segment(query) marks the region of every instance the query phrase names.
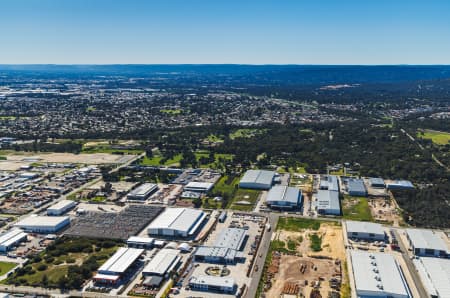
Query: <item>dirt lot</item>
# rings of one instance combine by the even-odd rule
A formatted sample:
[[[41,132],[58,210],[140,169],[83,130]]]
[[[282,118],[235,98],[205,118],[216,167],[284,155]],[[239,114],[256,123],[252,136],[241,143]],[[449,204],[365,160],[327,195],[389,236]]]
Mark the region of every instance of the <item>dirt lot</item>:
[[[320,282],[319,290],[323,297],[328,297],[328,292],[332,290],[331,285],[329,281],[333,279],[347,281],[348,277],[342,274],[341,262],[345,262],[345,252],[341,227],[331,224],[322,224],[319,230],[304,230],[300,232],[282,231],[277,231],[275,239],[282,241],[286,243],[294,241],[297,243],[295,252],[287,254],[275,254],[272,258],[272,269],[275,273],[272,286],[266,294],[266,297],[278,297],[282,294],[295,294],[298,288],[302,294],[308,297],[313,289],[315,283]],[[318,235],[321,239],[321,251],[314,252],[311,248],[311,243],[310,236],[314,234]],[[276,268],[279,262],[278,270]]]
[[[373,218],[378,221],[383,221],[387,223],[391,223],[395,226],[399,226],[399,223],[403,220],[401,216],[397,210],[396,205],[390,198],[385,199],[369,199],[369,205]]]

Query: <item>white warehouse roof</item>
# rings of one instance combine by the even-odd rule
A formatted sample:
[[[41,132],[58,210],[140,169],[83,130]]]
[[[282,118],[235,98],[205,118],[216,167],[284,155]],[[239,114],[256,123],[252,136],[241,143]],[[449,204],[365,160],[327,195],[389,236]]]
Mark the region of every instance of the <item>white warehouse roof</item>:
[[[184,190],[189,191],[198,191],[207,192],[212,189],[212,188],[214,185],[214,183],[208,182],[197,182],[193,181],[195,182],[189,182],[184,188]]]
[[[189,281],[190,284],[194,284],[200,286],[209,286],[214,287],[229,288],[233,288],[235,285],[235,280],[231,277],[210,276],[206,275],[199,275],[197,276],[192,276]]]
[[[147,275],[163,275],[172,270],[176,266],[180,259],[179,255],[179,251],[174,249],[161,249],[152,259],[143,270],[143,273]]]
[[[295,187],[291,187],[278,185],[273,187],[272,187],[268,193],[266,201],[269,204],[276,204],[295,205],[295,206],[299,204],[301,194],[299,189]]]
[[[50,228],[55,227],[61,224],[65,221],[69,219],[69,217],[67,216],[36,216],[32,215],[23,219],[14,225],[16,226],[24,228],[31,227],[48,227]]]
[[[143,249],[127,248],[121,247],[118,251],[101,266],[98,270],[99,273],[104,274],[120,274],[125,272],[136,260],[144,251]]]
[[[450,259],[437,258],[429,257],[421,257],[421,258],[413,260],[416,267],[419,273],[421,279],[429,295],[442,298],[446,297],[450,297]]]
[[[250,188],[253,187],[259,187],[270,188],[273,182],[274,176],[275,176],[275,172],[274,171],[262,170],[248,170],[241,179],[240,182],[240,186],[242,187],[246,187]]]
[[[53,210],[58,211],[67,208],[71,208],[71,207],[76,205],[76,202],[71,200],[62,200],[49,207],[47,210]]]
[[[437,234],[430,230],[420,229],[406,229],[407,234],[415,249],[416,248],[431,249],[444,251],[450,254],[449,249],[441,237]]]
[[[1,235],[0,236],[0,246],[7,247],[15,243],[19,240],[27,236],[26,232],[25,234],[21,229],[14,228],[16,229],[12,229]]]
[[[200,224],[201,224],[202,220],[206,215],[203,211],[195,209],[183,208],[167,208],[164,212],[159,215],[148,227],[149,230],[161,229],[161,230],[165,229],[179,231],[183,232],[190,235],[194,234]]]
[[[384,230],[381,224],[374,223],[368,222],[350,221],[346,221],[346,228],[348,233],[352,233],[354,232],[359,233],[363,233],[380,235],[384,234]]]
[[[350,253],[352,261],[353,275],[355,282],[357,296],[380,297],[406,297],[404,298],[412,297],[409,290],[404,277],[396,261],[392,255],[383,253],[374,253],[352,250]]]

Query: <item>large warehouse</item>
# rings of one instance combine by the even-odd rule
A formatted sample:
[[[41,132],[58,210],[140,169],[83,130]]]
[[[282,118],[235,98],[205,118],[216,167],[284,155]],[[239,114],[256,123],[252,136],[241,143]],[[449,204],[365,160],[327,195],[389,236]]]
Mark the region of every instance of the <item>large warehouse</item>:
[[[267,190],[271,188],[272,186],[275,175],[275,171],[261,170],[248,170],[241,179],[239,185],[240,188],[255,189],[260,189]]]
[[[34,233],[55,233],[62,229],[70,224],[70,218],[67,216],[38,216],[32,215],[22,220],[15,224],[15,226],[21,228],[26,231]]]
[[[113,283],[117,282],[120,278],[130,267],[143,253],[144,249],[126,248],[122,247],[111,257],[98,269],[97,273],[94,277],[95,281],[103,283]]]
[[[339,197],[339,193],[335,191],[323,190],[318,190],[317,194],[316,195],[316,204],[317,212],[320,214],[335,215],[339,215],[341,214]]]
[[[278,185],[271,188],[267,195],[266,204],[270,207],[274,209],[297,209],[301,208],[302,198],[302,194],[300,189],[295,187],[291,187]]]
[[[247,234],[245,229],[237,228],[227,228],[222,230],[214,242],[213,246],[201,246],[195,251],[194,257],[196,261],[214,263],[223,263],[227,264],[234,263],[239,261],[243,261],[245,258],[241,251],[245,244],[247,238]]]
[[[421,279],[425,289],[430,297],[444,298],[450,297],[450,259],[436,258],[424,257],[420,257],[422,258],[414,259],[413,261]]]
[[[376,188],[385,188],[385,183],[383,179],[381,178],[370,178],[369,181],[371,187]]]
[[[351,250],[350,254],[352,262],[353,274],[353,278],[355,283],[356,295],[361,298],[378,297],[407,298],[412,297],[404,276],[397,262],[393,256],[389,254],[372,252],[374,253]]]
[[[151,260],[145,267],[142,272],[143,276],[159,276],[164,277],[177,267],[181,259],[180,255],[178,250],[174,249],[165,249],[160,250]]]
[[[348,194],[351,196],[360,196],[364,197],[367,196],[367,190],[362,179],[349,179],[347,184]]]
[[[387,189],[394,190],[401,190],[410,189],[414,189],[414,185],[410,181],[406,180],[398,180],[386,184]]]
[[[78,204],[74,201],[70,200],[62,200],[57,203],[51,206],[47,209],[47,215],[52,216],[59,216],[64,214],[68,211],[76,206]]]
[[[337,176],[331,175],[326,175],[321,177],[320,182],[319,188],[322,190],[326,190],[339,192],[339,184]]]
[[[6,253],[7,252],[20,243],[27,240],[27,234],[25,233],[20,229],[14,228],[0,235],[0,252]]]
[[[152,194],[158,190],[158,186],[156,184],[150,183],[145,183],[130,191],[127,195],[127,199],[130,200],[145,200]]]
[[[347,237],[349,238],[369,240],[384,241],[386,236],[383,228],[381,224],[366,222],[350,221],[346,221],[346,225]]]
[[[207,193],[211,190],[214,185],[214,183],[208,182],[190,182],[184,187],[184,191],[194,192],[203,193]]]
[[[167,208],[164,212],[159,215],[148,227],[148,233],[151,235],[155,235],[177,237],[185,237],[192,236],[196,233],[207,216],[207,214],[200,210],[185,208]]]
[[[440,235],[430,230],[420,229],[406,229],[406,235],[410,245],[413,250],[414,254],[418,256],[425,256],[446,257],[450,255],[450,251],[443,239],[440,236]]]

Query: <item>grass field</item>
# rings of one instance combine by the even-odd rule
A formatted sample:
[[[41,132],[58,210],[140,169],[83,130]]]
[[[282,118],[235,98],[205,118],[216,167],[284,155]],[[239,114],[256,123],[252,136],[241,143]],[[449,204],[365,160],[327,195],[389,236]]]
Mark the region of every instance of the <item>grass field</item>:
[[[345,196],[343,202],[342,201],[343,217],[344,219],[360,221],[373,221],[373,220],[367,198],[353,197]]]
[[[145,156],[140,163],[141,165],[148,166],[158,166],[162,165],[167,166],[179,166],[180,160],[182,159],[182,155],[180,154],[175,155],[172,159],[169,159],[162,164],[161,163],[162,158],[163,160],[163,156],[156,154],[151,158],[149,158]]]
[[[0,262],[0,275],[1,275],[5,274],[18,265],[19,264],[8,262]]]
[[[241,138],[250,138],[263,133],[266,130],[260,129],[239,129],[229,134],[230,139]]]
[[[254,209],[255,205],[256,202],[261,192],[256,190],[242,189],[238,189],[233,198],[229,203],[229,208],[234,210],[245,211],[250,211]],[[251,204],[239,204],[237,203],[241,201],[246,201],[250,203]]]
[[[221,160],[232,160],[234,156],[235,155],[230,154],[216,153],[214,155],[214,162],[205,164],[201,164],[200,162],[200,158],[205,157],[205,158],[209,157],[209,152],[205,151],[200,151],[202,152],[197,152],[193,153],[195,154],[197,160],[200,164],[200,167],[211,168],[216,169],[221,168]]]
[[[232,198],[234,194],[237,190],[237,186],[239,182],[240,178],[238,177],[232,177],[228,176],[224,175],[226,176],[221,177],[216,184],[215,183],[213,190],[212,188],[212,193],[218,195],[227,195]]]
[[[417,136],[421,138],[426,139],[432,140],[432,142],[438,145],[445,145],[450,143],[450,133],[431,130],[420,130],[417,134]]]
[[[184,112],[182,111],[184,110],[178,109],[163,109],[159,111],[161,112],[161,113],[173,115],[178,115]]]
[[[296,231],[300,231],[306,229],[319,230],[320,226],[324,221],[317,220],[304,218],[286,217],[280,217],[276,230]],[[331,221],[329,222],[327,220],[327,223],[332,223]]]
[[[100,153],[119,154],[133,154],[137,155],[143,152],[143,150],[133,149],[114,149],[107,145],[105,146],[100,146],[84,147],[81,152],[84,153]]]
[[[206,139],[207,141],[215,143],[216,142],[222,142],[224,141],[222,137],[221,139],[221,137],[214,134],[210,134]]]

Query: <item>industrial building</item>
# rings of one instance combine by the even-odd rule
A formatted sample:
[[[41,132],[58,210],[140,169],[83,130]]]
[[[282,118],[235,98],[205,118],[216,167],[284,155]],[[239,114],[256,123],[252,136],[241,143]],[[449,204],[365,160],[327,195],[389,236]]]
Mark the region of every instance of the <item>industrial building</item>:
[[[135,248],[147,249],[151,249],[153,246],[154,242],[154,238],[143,237],[131,236],[127,241],[127,243],[128,247]]]
[[[374,188],[385,188],[386,185],[385,184],[384,180],[381,178],[370,178],[369,181],[370,186]]]
[[[247,238],[247,234],[245,229],[237,228],[227,228],[222,230],[214,242],[213,246],[200,246],[196,251],[194,255],[195,261],[213,263],[218,263],[231,264],[236,262],[240,262],[245,260],[245,258],[241,251],[245,244]]]
[[[156,184],[150,183],[145,183],[130,191],[127,195],[127,199],[130,200],[145,200],[152,194],[158,190],[158,186]]]
[[[241,188],[254,189],[258,189],[267,190],[271,188],[273,183],[274,178],[276,173],[274,171],[262,170],[248,170],[241,179],[239,183],[239,187]]]
[[[193,236],[198,230],[207,216],[207,214],[200,210],[185,208],[167,208],[164,212],[159,215],[148,227],[148,234],[153,235],[176,237],[184,237]]]
[[[347,183],[347,187],[348,193],[350,196],[355,196],[366,197],[367,195],[367,190],[362,179],[349,179]]]
[[[436,258],[424,257],[413,260],[415,266],[418,272],[425,289],[430,297],[443,298],[450,297],[450,259]]]
[[[144,249],[126,248],[122,247],[111,257],[98,269],[97,273],[94,277],[94,281],[102,283],[116,283],[120,278],[134,263],[143,253]]]
[[[386,187],[390,190],[401,190],[414,189],[414,185],[410,181],[406,180],[398,180],[391,182],[387,183]]]
[[[67,216],[38,216],[32,215],[22,220],[15,224],[15,226],[21,228],[26,231],[34,233],[55,233],[59,231],[70,224],[70,218]]]
[[[0,252],[5,253],[9,251],[20,243],[27,240],[27,234],[25,233],[20,229],[14,228],[0,235]]]
[[[430,230],[420,229],[406,229],[406,236],[413,251],[415,255],[420,256],[446,257],[450,255],[450,251],[443,239],[439,235],[434,232]]]
[[[181,258],[178,250],[174,249],[169,249],[165,248],[158,251],[158,252],[145,267],[142,272],[143,276],[159,276],[164,277],[172,271],[179,265]]]
[[[368,252],[351,250],[350,254],[353,271],[353,277],[355,285],[357,297],[364,298],[381,297],[404,298],[410,298],[412,297],[408,286],[400,266],[392,255],[383,253]]]
[[[277,209],[297,209],[301,208],[302,198],[302,194],[300,189],[295,187],[291,187],[278,185],[271,188],[267,196],[266,203],[270,208]]]
[[[62,200],[57,203],[51,206],[47,209],[47,215],[50,216],[59,216],[64,214],[76,206],[78,204],[74,201],[70,200]]]
[[[350,221],[346,221],[346,227],[347,237],[349,238],[369,240],[380,241],[384,241],[386,237],[384,230],[381,224],[366,222]]]
[[[335,191],[323,190],[318,190],[318,191],[316,195],[316,206],[318,214],[333,215],[340,215],[341,213],[339,197],[339,193]]]
[[[321,190],[326,190],[339,192],[339,184],[337,176],[331,175],[321,176],[319,188]]]
[[[207,193],[211,190],[214,185],[214,183],[208,182],[190,182],[184,187],[184,191],[193,192],[203,193]]]
[[[204,275],[200,275],[196,276],[192,276],[189,281],[189,286],[194,290],[204,291],[208,291],[232,294],[236,291],[236,284],[234,279],[230,277],[224,277]]]

